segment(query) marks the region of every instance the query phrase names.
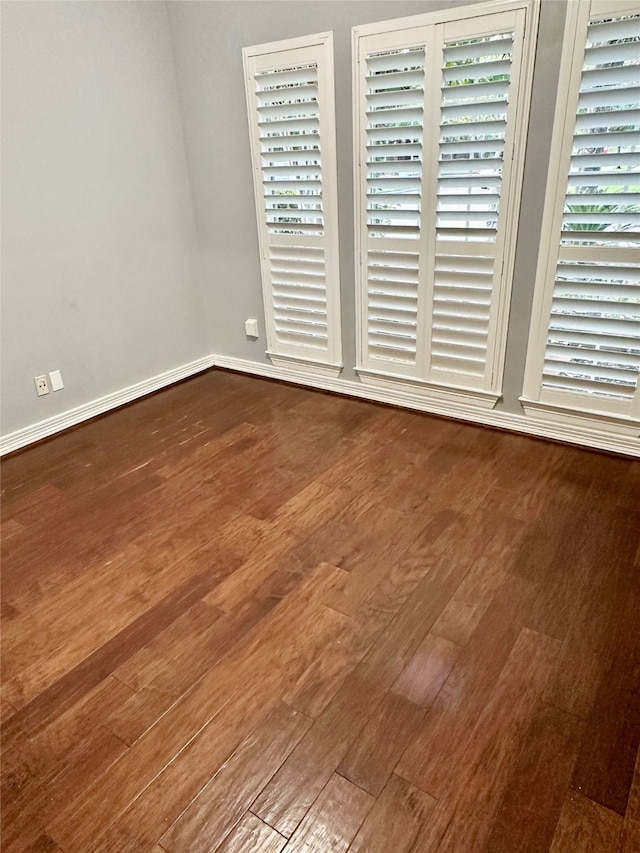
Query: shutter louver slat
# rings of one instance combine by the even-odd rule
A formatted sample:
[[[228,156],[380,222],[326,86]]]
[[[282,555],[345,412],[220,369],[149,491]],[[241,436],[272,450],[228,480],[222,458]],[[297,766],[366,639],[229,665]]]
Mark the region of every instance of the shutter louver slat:
[[[456,61],[452,55],[452,50],[447,48],[446,63],[443,69],[443,80],[447,85],[456,84],[466,81],[467,85],[472,85],[468,71],[471,67],[474,78],[480,83],[487,82],[491,78],[508,76],[510,69],[510,63],[508,59],[486,58],[484,53],[478,54],[474,57]],[[502,46],[498,49],[493,43],[490,45],[495,57],[497,49],[503,56],[511,54],[511,44],[509,39],[505,37],[502,41]],[[486,42],[476,42],[475,48],[487,47]],[[465,49],[468,45],[463,45],[461,49]],[[483,61],[477,61],[480,56]]]
[[[469,122],[495,119],[505,115],[507,104],[507,92],[506,87],[499,98],[491,100],[484,100],[467,102],[452,103],[443,102],[441,109],[442,121],[443,126],[453,123],[460,119]]]
[[[621,89],[617,88],[586,90],[579,93],[578,110],[579,117],[585,109],[594,108],[599,108],[605,110],[612,107],[617,109],[628,108],[632,106],[637,106],[640,102],[640,87],[629,85]]]
[[[459,175],[465,175],[471,177],[475,177],[479,175],[485,175],[496,176],[501,180],[503,162],[501,157],[492,157],[486,158],[461,159],[454,159],[446,161],[440,161],[440,169],[439,178],[442,178]],[[481,163],[477,161],[481,159]]]
[[[603,187],[607,190],[611,187],[619,187],[624,189],[631,188],[640,187],[640,173],[636,176],[628,174],[621,170],[607,170],[603,169],[596,172],[590,172],[588,179],[588,183],[585,182],[585,176],[581,174],[570,174],[568,184],[568,195],[580,193],[588,188],[592,193],[595,189],[598,193],[604,191],[599,188]],[[640,155],[638,158],[638,164],[640,167]]]
[[[373,73],[366,77],[373,93],[410,89],[418,89],[422,85],[423,77],[423,71],[421,67],[416,69],[407,71],[403,70],[395,70],[387,72]]]
[[[637,128],[616,132],[586,133],[576,134],[574,141],[574,153],[577,153],[585,148],[635,148],[638,140],[637,132]],[[599,114],[604,118],[605,114]]]
[[[583,133],[587,132],[589,133],[601,130],[608,132],[609,127],[624,126],[626,125],[633,126],[634,131],[640,124],[640,110],[636,109],[621,109],[603,110],[597,113],[588,113],[577,116],[576,125],[576,131]]]
[[[484,103],[502,99],[504,96],[505,87],[503,81],[495,82],[496,81],[484,82],[476,82],[466,83],[451,87],[443,93],[443,106],[456,105],[466,102]]]
[[[502,159],[504,145],[501,140],[465,139],[465,133],[460,131],[460,138],[454,141],[447,140],[442,142],[440,148],[440,162],[445,162],[457,155],[459,158],[476,159],[481,159],[484,154],[490,155],[496,159]],[[479,164],[474,164],[477,168]]]
[[[302,135],[315,135],[319,133],[319,121],[317,115],[317,109],[310,110],[305,113],[289,117],[279,118],[271,118],[262,122],[257,122],[260,129],[260,139],[273,141],[275,139],[286,138],[291,135],[297,136]]]
[[[638,20],[637,16],[628,17],[624,16],[616,20],[602,20],[592,21],[589,26],[589,34],[587,44],[587,51],[591,46],[600,45],[614,46],[616,42],[626,39],[632,38],[638,35]]]
[[[626,84],[637,84],[637,78],[633,65],[629,65],[618,68],[608,68],[588,69],[583,72],[583,91],[587,91],[606,86],[615,87]]]
[[[589,351],[584,347],[580,353],[580,364],[609,368],[615,368],[632,372],[637,370],[638,360],[638,356],[631,353],[624,353],[617,351],[613,352],[605,349],[599,350]],[[548,349],[548,360],[550,364],[554,364],[566,363],[567,357],[567,348],[558,343],[557,345],[550,345]]]
[[[264,89],[256,91],[256,96],[258,103],[257,109],[260,117],[273,106],[279,110],[288,109],[289,104],[295,104],[313,100],[317,101],[318,91],[318,86],[316,81],[306,84],[299,84],[295,86],[295,90],[290,92],[290,97],[287,103],[283,105],[280,89]]]
[[[444,210],[451,206],[456,209],[461,205],[465,208],[473,207],[479,209],[491,209],[495,210],[498,204],[500,196],[499,192],[488,192],[488,188],[482,187],[482,192],[471,193],[469,190],[467,193],[445,192],[449,184],[445,183],[439,187],[438,196],[438,209]],[[495,188],[499,190],[499,185]]]
[[[458,174],[454,175],[446,174],[440,174],[437,192],[439,196],[448,195],[450,190],[454,194],[462,190],[467,190],[479,188],[485,190],[500,188],[501,180],[498,175],[480,175]]]
[[[545,387],[560,391],[583,394],[590,394],[600,397],[626,401],[630,402],[633,398],[635,389],[631,385],[610,382],[603,375],[592,379],[590,374],[586,373],[579,377],[564,373],[556,374],[550,373],[545,363]]]
[[[277,69],[255,73],[255,81],[259,93],[266,92],[272,95],[276,93],[281,96],[285,91],[293,97],[298,88],[317,84],[317,65],[310,63],[294,68]]]
[[[447,51],[447,60],[452,63],[459,62],[465,63],[473,60],[482,59],[487,56],[486,49],[486,42],[482,41],[474,42],[465,42],[457,46],[449,45]],[[492,37],[491,44],[494,56],[499,56],[510,53],[512,44],[512,37],[508,35],[503,37]]]
[[[504,139],[505,124],[504,119],[478,116],[476,120],[472,117],[467,118],[463,121],[458,123],[451,120],[441,126],[441,142],[446,142],[450,138],[455,139],[459,137],[462,132],[465,136],[474,135],[487,138],[500,139]]]
[[[568,393],[600,401],[598,405],[631,404],[636,392],[640,367],[640,264],[617,263],[602,254],[608,247],[640,247],[640,73],[639,52],[640,15],[589,24],[573,139],[572,155],[567,183],[560,244],[542,374],[542,388],[558,393]],[[571,250],[571,259],[564,257]]]

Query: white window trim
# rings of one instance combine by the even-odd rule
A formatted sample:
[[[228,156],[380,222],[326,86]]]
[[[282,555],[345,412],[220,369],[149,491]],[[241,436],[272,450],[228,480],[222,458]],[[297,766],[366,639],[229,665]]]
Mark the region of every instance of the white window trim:
[[[352,31],[352,68],[353,136],[356,291],[356,372],[363,383],[380,387],[411,385],[413,393],[438,402],[448,398],[454,403],[462,398],[483,409],[493,408],[502,396],[509,312],[513,279],[526,146],[529,127],[529,117],[541,0],[491,0],[470,5],[354,27]],[[483,389],[443,386],[437,382],[397,376],[389,372],[365,367],[363,275],[362,269],[363,247],[367,229],[360,201],[361,186],[362,118],[358,68],[361,38],[387,33],[400,33],[405,30],[524,9],[526,17],[519,90],[516,94],[519,109],[514,140],[513,174],[503,208],[513,225],[506,234],[501,282],[492,320],[495,338],[493,358],[487,369],[488,385]]]
[[[614,435],[640,435],[640,393],[636,395],[630,414],[617,414],[609,409],[598,411],[594,405],[586,406],[584,395],[565,393],[558,395],[548,388],[542,393],[541,381],[558,252],[557,240],[563,215],[569,161],[571,150],[568,140],[572,140],[575,122],[575,110],[567,110],[567,103],[577,101],[577,93],[580,88],[586,31],[590,20],[605,15],[615,16],[639,11],[639,0],[591,0],[591,2],[568,3],[563,41],[546,190],[523,387],[523,394],[519,399],[527,415],[535,419],[542,419],[563,425],[587,423],[595,427],[599,424]],[[630,260],[637,257],[637,249],[618,249],[621,261],[628,255]]]
[[[254,192],[260,254],[262,290],[266,324],[267,344],[266,354],[274,364],[311,375],[337,377],[343,369],[342,356],[340,289],[338,205],[333,32],[325,32],[316,34],[242,48],[245,80],[245,93],[251,146]],[[326,359],[318,359],[311,351],[308,356],[279,351],[275,330],[274,315],[269,285],[270,277],[266,220],[262,213],[263,208],[260,146],[253,118],[255,106],[252,100],[252,83],[249,64],[254,57],[310,47],[321,47],[324,62],[318,68],[319,79],[323,81],[325,98],[321,108],[323,112],[322,159],[323,204],[324,212],[326,291],[328,338],[328,354]]]

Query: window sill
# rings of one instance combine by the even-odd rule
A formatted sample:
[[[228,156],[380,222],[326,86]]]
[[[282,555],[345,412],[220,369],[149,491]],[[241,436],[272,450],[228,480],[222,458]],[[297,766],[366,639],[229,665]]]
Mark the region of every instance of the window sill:
[[[274,366],[289,370],[299,371],[303,373],[318,376],[335,378],[339,376],[343,368],[343,364],[333,364],[329,362],[323,362],[290,355],[277,354],[267,351],[266,353]]]
[[[482,409],[493,409],[501,396],[497,393],[468,388],[458,388],[392,374],[360,368],[356,368],[356,372],[360,377],[363,384],[378,388],[392,389],[409,400],[416,399],[429,400],[440,403],[462,404]]]
[[[519,397],[520,401],[527,416],[535,420],[557,424],[568,429],[592,430],[601,434],[605,432],[613,435],[633,437],[640,437],[640,421],[629,417],[581,411],[554,404],[545,403],[529,399],[525,397]]]

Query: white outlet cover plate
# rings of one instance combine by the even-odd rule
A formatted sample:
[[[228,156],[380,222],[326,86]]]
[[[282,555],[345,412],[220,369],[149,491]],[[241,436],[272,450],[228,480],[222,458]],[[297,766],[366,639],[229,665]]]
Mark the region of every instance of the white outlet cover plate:
[[[63,390],[64,386],[60,370],[56,370],[49,373],[49,378],[52,391]]]
[[[247,319],[245,323],[245,327],[246,335],[252,337],[259,337],[258,328],[258,323],[257,319]]]
[[[49,386],[46,375],[39,375],[41,376],[34,377],[34,381],[36,389],[37,395],[41,396],[49,394]]]

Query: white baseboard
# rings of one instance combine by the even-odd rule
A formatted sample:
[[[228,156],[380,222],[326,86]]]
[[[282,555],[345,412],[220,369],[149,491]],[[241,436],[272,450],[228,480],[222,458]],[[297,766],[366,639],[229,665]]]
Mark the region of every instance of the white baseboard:
[[[307,386],[355,397],[399,406],[487,426],[629,456],[640,457],[640,440],[634,436],[617,434],[607,430],[605,425],[600,428],[574,423],[561,424],[557,421],[538,416],[533,418],[526,415],[480,408],[463,402],[429,400],[404,390],[374,387],[343,379],[337,379],[307,374],[268,364],[219,355],[212,355],[214,366]]]
[[[214,366],[319,389],[376,402],[380,402],[460,420],[605,451],[636,457],[640,457],[640,440],[634,435],[616,434],[606,429],[606,424],[599,428],[577,422],[562,423],[539,414],[535,417],[479,407],[459,401],[428,399],[409,391],[365,385],[359,382],[302,372],[287,367],[213,354],[158,375],[0,438],[0,455],[19,449],[68,428]]]
[[[0,438],[0,455],[14,451],[125,404],[204,370],[213,366],[213,356],[207,356],[137,383],[115,392],[1,437]]]

